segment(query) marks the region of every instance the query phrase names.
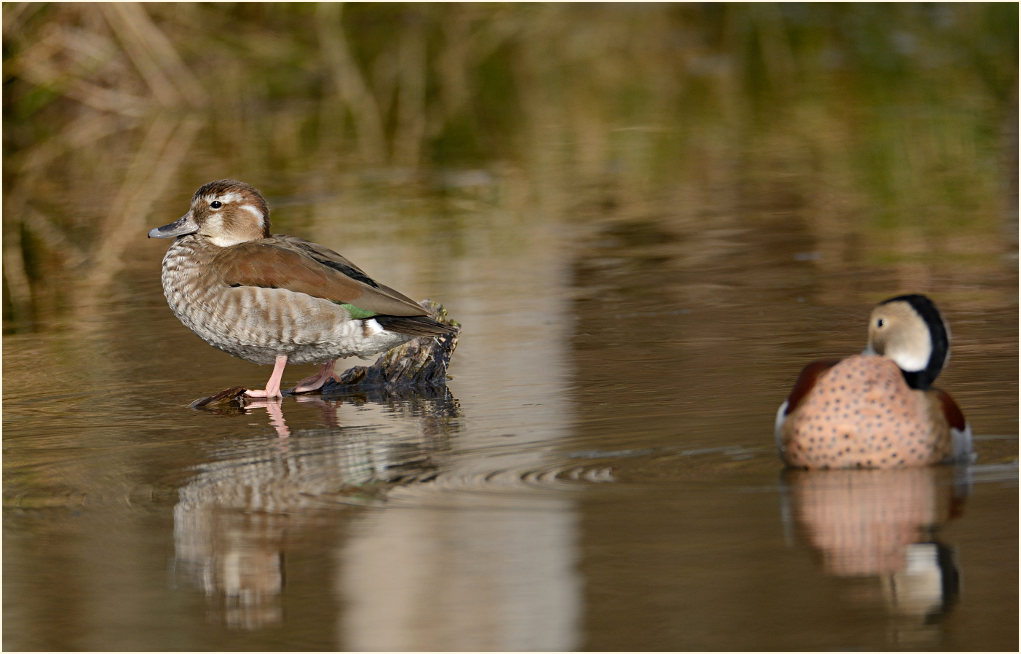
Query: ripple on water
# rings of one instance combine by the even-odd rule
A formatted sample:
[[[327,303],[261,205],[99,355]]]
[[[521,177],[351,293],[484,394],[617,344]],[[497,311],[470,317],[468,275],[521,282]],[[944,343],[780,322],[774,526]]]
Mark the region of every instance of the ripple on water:
[[[738,447],[722,447],[691,450],[675,448],[650,448],[606,451],[587,449],[564,453],[545,451],[540,453],[475,451],[469,456],[453,457],[436,469],[427,471],[411,471],[394,479],[396,485],[387,493],[386,502],[392,506],[409,506],[432,507],[473,505],[510,508],[541,507],[544,501],[558,501],[595,487],[631,488],[653,484],[688,482],[716,483],[729,477],[734,483],[734,488],[747,488],[747,472],[766,472],[773,481],[778,467],[775,461],[766,462],[761,453]]]
[[[542,456],[525,459],[523,453],[488,453],[477,451],[459,461],[455,456],[433,470],[411,470],[392,479],[395,485],[387,494],[385,501],[394,506],[433,506],[474,504],[497,506],[527,506],[551,499],[561,499],[595,487],[615,487],[622,491],[652,486],[703,486],[734,493],[758,492],[776,493],[783,468],[770,446],[751,448],[734,445],[702,448],[644,448],[615,450],[581,449],[566,453],[545,452]],[[1018,483],[1018,465],[1015,461],[976,463],[964,471],[969,483]]]

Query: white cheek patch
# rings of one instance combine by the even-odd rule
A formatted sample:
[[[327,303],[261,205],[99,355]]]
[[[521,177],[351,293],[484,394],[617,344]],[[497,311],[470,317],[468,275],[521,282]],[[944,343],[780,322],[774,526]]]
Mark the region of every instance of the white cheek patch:
[[[901,369],[910,372],[923,370],[927,367],[931,353],[931,346],[927,344],[920,344],[909,348],[902,349],[896,352],[888,353]]]
[[[250,213],[258,220],[261,227],[265,227],[265,218],[263,214],[256,206],[249,204],[243,204],[238,207]]]
[[[244,241],[245,239],[234,236],[224,233],[222,216],[218,214],[214,214],[207,219],[203,225],[200,233],[204,235],[213,244],[220,247],[228,247]]]
[[[211,232],[215,233],[221,231],[223,227],[222,217],[220,215],[214,214],[204,221],[203,232]]]

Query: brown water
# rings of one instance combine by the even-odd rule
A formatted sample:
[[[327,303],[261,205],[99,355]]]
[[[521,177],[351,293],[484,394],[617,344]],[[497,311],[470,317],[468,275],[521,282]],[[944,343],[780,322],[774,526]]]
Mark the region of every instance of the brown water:
[[[236,383],[259,385],[269,373],[207,347],[173,319],[160,293],[158,266],[165,244],[137,236],[127,267],[95,303],[37,333],[8,335],[4,342],[4,646],[11,649],[597,649],[1012,648],[1017,577],[1017,308],[1015,264],[994,260],[974,268],[924,270],[955,331],[954,359],[944,378],[978,433],[978,463],[965,469],[783,475],[771,441],[773,414],[802,362],[816,356],[856,352],[870,303],[901,286],[882,283],[905,272],[897,266],[820,271],[818,261],[803,261],[793,235],[757,230],[755,212],[689,233],[652,219],[577,225],[559,215],[507,228],[499,205],[478,208],[477,225],[455,235],[470,245],[441,257],[430,256],[433,238],[370,236],[364,224],[353,239],[311,234],[326,243],[346,242],[345,252],[371,273],[413,294],[441,299],[465,326],[448,390],[438,396],[286,398],[280,407],[291,437],[279,438],[264,407],[234,416],[188,410],[188,401]],[[955,583],[939,584],[936,548]],[[387,264],[395,248],[416,267]]]
[[[464,123],[454,128],[433,104],[420,123],[398,121],[388,157],[376,152],[363,115],[333,97],[273,100],[272,90],[320,79],[315,46],[286,37],[310,16],[279,7],[150,6],[154,29],[181,51],[209,100],[202,110],[105,113],[87,100],[90,86],[72,87],[62,113],[22,88],[50,69],[30,66],[60,53],[58,32],[105,75],[101,55],[121,46],[92,20],[131,21],[136,9],[103,7],[32,39],[34,9],[4,5],[27,35],[13,47],[4,123],[31,131],[5,159],[3,401],[3,648],[10,650],[754,650],[859,649],[1016,650],[1018,642],[1018,335],[1016,51],[1012,98],[939,36],[957,28],[961,47],[994,47],[953,21],[912,42],[926,55],[878,72],[833,50],[770,50],[771,8],[587,8],[584,20],[570,8],[451,6],[443,57],[446,109]],[[159,267],[167,242],[145,239],[147,230],[180,217],[200,183],[235,176],[266,191],[276,230],[310,238],[344,253],[377,279],[414,297],[439,300],[464,327],[445,391],[295,398],[233,414],[191,410],[190,401],[234,385],[260,386],[270,372],[210,348],[174,319],[161,293]],[[939,384],[953,394],[975,429],[978,460],[970,466],[887,472],[785,473],[772,445],[774,413],[806,361],[860,352],[871,305],[900,292],[926,292],[939,304],[954,331],[953,357]],[[379,7],[344,8],[353,40],[392,25],[381,43],[422,47],[434,8],[413,21],[367,20]],[[383,47],[366,77],[374,89],[415,88]],[[757,29],[767,58],[753,80],[730,39]],[[323,49],[336,54],[327,25],[337,8],[311,7]],[[684,31],[723,14],[722,45]],[[457,78],[457,53],[482,62],[477,77]],[[292,366],[284,383],[311,374],[312,366]],[[935,57],[927,43],[949,48],[954,57]]]

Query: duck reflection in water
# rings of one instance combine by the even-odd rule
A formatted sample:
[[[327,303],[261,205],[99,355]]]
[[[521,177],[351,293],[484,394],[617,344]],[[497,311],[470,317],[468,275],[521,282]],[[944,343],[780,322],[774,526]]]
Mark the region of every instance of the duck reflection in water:
[[[967,473],[965,467],[932,467],[877,470],[838,470],[826,471],[788,470],[784,473],[787,527],[791,527],[791,515],[803,540],[819,555],[822,568],[827,574],[843,578],[873,579],[877,583],[855,597],[871,602],[881,598],[905,640],[924,639],[927,628],[941,620],[957,599],[959,592],[959,573],[953,549],[938,540],[936,534],[942,526],[962,515],[968,485],[957,477]]]
[[[280,401],[260,400],[244,406],[214,405],[216,413],[243,412],[265,407],[277,436],[292,435],[286,439],[245,434],[227,442],[217,441],[207,461],[196,466],[194,477],[180,489],[174,511],[174,577],[204,591],[212,614],[232,628],[255,629],[283,622],[282,599],[286,584],[288,552],[321,538],[329,538],[338,513],[383,500],[392,488],[430,478],[449,449],[450,438],[459,428],[459,406],[444,388],[433,398],[418,393],[349,395],[344,399],[295,397],[295,401],[321,408],[324,424],[311,428],[287,428]],[[342,426],[337,414],[345,404],[358,404],[359,424]]]

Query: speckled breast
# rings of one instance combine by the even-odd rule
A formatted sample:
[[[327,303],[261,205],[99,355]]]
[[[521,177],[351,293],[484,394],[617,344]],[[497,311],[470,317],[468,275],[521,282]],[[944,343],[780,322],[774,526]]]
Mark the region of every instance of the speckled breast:
[[[788,465],[811,468],[843,468],[854,467],[887,468],[928,465],[942,461],[950,455],[952,438],[947,423],[938,419],[939,401],[928,393],[909,388],[895,363],[883,357],[861,355],[843,360],[821,375],[810,392],[787,418],[780,435],[781,453]]]
[[[254,287],[231,287],[222,282],[211,263],[220,248],[191,235],[176,239],[163,259],[162,281],[165,295],[172,310],[181,322],[212,346],[256,364],[273,364],[276,356],[286,355],[292,363],[321,363],[345,356],[370,356],[409,340],[407,336],[384,331],[375,320],[352,320],[346,309],[330,301],[285,289]]]

